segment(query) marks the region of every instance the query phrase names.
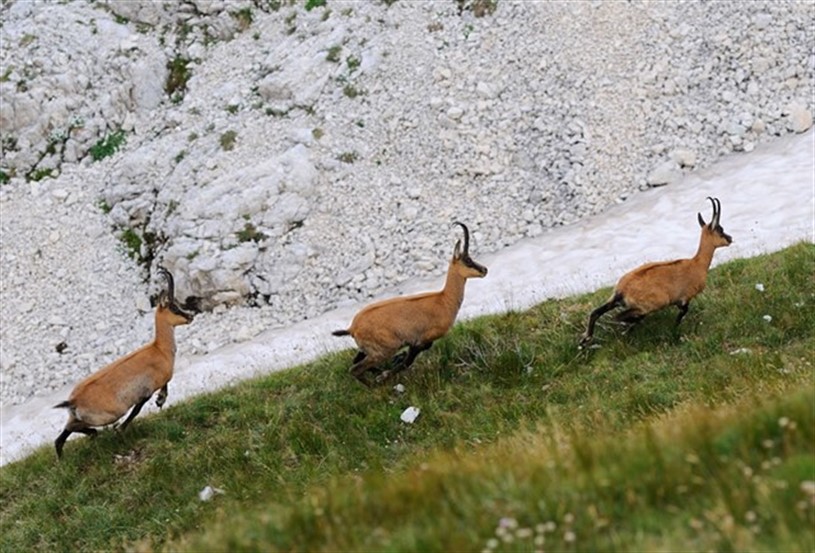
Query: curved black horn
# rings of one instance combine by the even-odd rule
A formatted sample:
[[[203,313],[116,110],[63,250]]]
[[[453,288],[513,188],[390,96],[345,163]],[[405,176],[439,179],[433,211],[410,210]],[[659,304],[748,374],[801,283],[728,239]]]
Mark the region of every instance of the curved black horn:
[[[457,225],[463,229],[464,235],[464,240],[463,253],[468,254],[469,252],[469,231],[466,225],[457,221],[452,224]]]
[[[719,223],[720,205],[717,198],[707,197],[707,199],[711,202],[713,211],[712,220],[711,218],[710,226],[715,228]]]
[[[174,285],[174,280],[172,275],[167,269],[163,267],[159,267],[159,273],[166,278],[168,285],[168,291],[167,291],[169,302],[175,302]]]

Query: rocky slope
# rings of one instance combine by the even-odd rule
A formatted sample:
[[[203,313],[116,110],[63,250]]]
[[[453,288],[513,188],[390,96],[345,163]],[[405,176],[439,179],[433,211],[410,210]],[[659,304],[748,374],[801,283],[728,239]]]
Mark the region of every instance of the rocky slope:
[[[619,3],[590,2],[534,3],[506,1],[358,2],[216,1],[3,2],[0,77],[2,279],[0,285],[2,403],[7,405],[72,381],[148,340],[151,324],[148,283],[159,263],[175,272],[180,297],[193,297],[206,313],[184,331],[181,353],[203,353],[266,329],[311,317],[339,305],[363,301],[411,277],[442,274],[454,241],[453,219],[466,221],[474,232],[474,252],[488,252],[605,209],[646,187],[665,185],[729,152],[752,150],[757,143],[812,126],[814,56],[811,2]]]

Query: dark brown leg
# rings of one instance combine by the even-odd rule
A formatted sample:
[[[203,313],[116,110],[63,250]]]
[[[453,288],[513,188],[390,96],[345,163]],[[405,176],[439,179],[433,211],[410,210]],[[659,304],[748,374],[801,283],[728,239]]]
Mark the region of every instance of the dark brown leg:
[[[133,407],[130,413],[124,422],[118,427],[119,431],[124,431],[130,423],[139,413],[144,404],[149,400],[149,396],[142,400]]]
[[[617,292],[609,301],[592,311],[590,315],[586,330],[582,336],[579,344],[581,347],[587,345],[592,339],[595,325],[598,318],[607,312],[617,307],[623,303],[623,296]]]
[[[55,441],[56,454],[59,460],[62,458],[62,453],[65,442],[72,432],[72,431],[65,429],[58,437]]]
[[[156,405],[161,409],[166,401],[168,394],[168,384],[165,384],[160,390],[156,398]]]
[[[679,313],[676,320],[676,325],[678,326],[683,318],[687,313],[689,309],[689,302],[678,303],[677,306],[679,310]]]
[[[55,441],[56,452],[58,459],[61,459],[64,445],[68,437],[74,432],[78,432],[89,436],[93,438],[97,435],[97,430],[79,425],[81,423],[69,423],[64,430]]]
[[[638,310],[634,308],[629,308],[618,314],[614,317],[614,321],[625,324],[633,325],[641,321],[645,316]]]
[[[417,346],[411,345],[407,351],[394,358],[392,368],[389,370],[384,371],[376,377],[376,382],[380,383],[384,381],[392,375],[403,371],[410,367],[420,353],[427,350],[432,346],[433,342],[431,341]]]

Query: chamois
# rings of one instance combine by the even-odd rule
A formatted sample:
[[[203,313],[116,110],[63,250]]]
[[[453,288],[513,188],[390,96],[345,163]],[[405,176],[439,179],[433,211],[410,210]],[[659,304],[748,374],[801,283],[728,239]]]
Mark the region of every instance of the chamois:
[[[420,353],[430,348],[434,341],[444,336],[453,324],[463,300],[466,279],[481,278],[487,274],[487,268],[474,261],[469,254],[469,230],[463,223],[455,222],[464,232],[464,245],[462,251],[460,239],[456,242],[452,259],[449,265],[444,288],[440,291],[388,299],[366,306],[355,315],[350,328],[333,332],[335,336],[352,336],[359,349],[350,371],[361,383],[370,386],[364,377],[366,371],[375,369],[382,363],[392,358],[403,346],[409,349],[393,359],[392,369],[383,372],[375,379],[380,383],[393,372],[398,372],[409,368]]]
[[[670,305],[675,305],[680,310],[675,325],[679,324],[688,311],[690,301],[705,288],[707,274],[716,248],[729,246],[733,238],[724,232],[720,224],[721,208],[719,199],[708,197],[713,207],[713,214],[710,223],[706,224],[701,214],[697,214],[701,232],[698,250],[693,258],[665,262],[647,263],[627,273],[619,280],[609,301],[592,311],[589,318],[587,328],[581,338],[580,345],[584,346],[592,340],[595,323],[600,316],[620,305],[626,309],[614,317],[618,322],[634,324],[647,315]]]
[[[167,279],[168,290],[161,292],[155,314],[155,337],[152,342],[101,369],[79,382],[73,390],[68,400],[53,407],[69,409],[69,420],[55,442],[57,457],[61,458],[65,441],[74,431],[94,437],[98,433],[95,428],[111,424],[117,421],[132,407],[129,415],[120,426],[120,430],[124,430],[157,389],[156,405],[162,407],[167,397],[169,381],[172,377],[176,349],[174,335],[174,327],[190,323],[194,315],[183,312],[175,302],[173,276],[165,268],[159,268],[160,273]]]

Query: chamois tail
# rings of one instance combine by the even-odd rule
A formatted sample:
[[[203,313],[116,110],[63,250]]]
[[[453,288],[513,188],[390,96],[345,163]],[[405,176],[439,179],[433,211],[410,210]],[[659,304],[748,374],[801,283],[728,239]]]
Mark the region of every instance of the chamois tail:
[[[350,332],[347,330],[337,330],[332,332],[332,335],[337,336],[345,336],[350,335]]]
[[[70,400],[66,400],[52,407],[55,408],[70,408],[74,406]]]

